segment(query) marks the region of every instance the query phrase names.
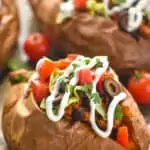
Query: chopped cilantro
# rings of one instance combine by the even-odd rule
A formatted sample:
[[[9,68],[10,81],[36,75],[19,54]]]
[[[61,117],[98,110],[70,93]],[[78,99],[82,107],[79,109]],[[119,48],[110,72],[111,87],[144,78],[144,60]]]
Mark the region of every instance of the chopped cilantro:
[[[122,120],[124,115],[123,116],[123,112],[122,109],[120,105],[119,104],[116,108],[115,113],[115,120],[120,120],[121,121]]]
[[[89,60],[88,58],[84,60],[84,63],[88,65],[90,62],[90,58]]]
[[[103,65],[101,61],[99,61],[101,60],[97,58],[96,61],[97,62],[95,67],[97,68],[95,69],[102,67]]]
[[[86,92],[91,92],[92,88],[92,84],[85,84],[83,87],[83,91]]]
[[[26,80],[27,79],[23,76],[21,75],[17,75],[11,79],[12,83],[16,83],[25,82]]]
[[[74,63],[71,65],[75,68],[74,69],[78,67],[79,65],[75,63]]]
[[[101,103],[100,102],[101,98],[99,94],[96,92],[97,93],[93,93],[91,96],[91,98],[95,104]]]

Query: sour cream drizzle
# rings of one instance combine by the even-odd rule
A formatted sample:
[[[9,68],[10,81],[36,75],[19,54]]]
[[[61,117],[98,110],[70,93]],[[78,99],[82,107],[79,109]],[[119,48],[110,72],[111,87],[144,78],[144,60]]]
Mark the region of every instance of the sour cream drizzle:
[[[147,11],[146,8],[147,6],[150,2],[150,0],[140,0],[135,7],[131,7],[133,3],[137,1],[138,0],[126,0],[126,2],[122,4],[120,4],[120,6],[113,7],[110,11],[109,6],[109,0],[104,0],[105,8],[108,14],[111,15],[117,12],[119,12],[127,8],[129,8],[128,13],[129,18],[128,21],[128,25],[127,29],[129,32],[133,32],[132,31],[137,29],[141,24],[143,20],[143,10]]]
[[[73,85],[73,86],[77,85],[79,78],[79,71],[83,69],[90,69],[94,67],[97,63],[97,60],[101,60],[99,61],[102,62],[103,66],[96,69],[96,77],[93,83],[93,86],[92,93],[95,93],[96,91],[96,86],[102,74],[106,71],[109,66],[109,64],[107,59],[108,58],[104,56],[102,57],[96,57],[92,59],[90,59],[90,63],[88,65],[83,63],[82,63],[86,58],[87,57],[79,56],[76,60],[72,62],[69,66],[64,72],[64,74],[57,79],[53,90],[51,93],[51,94],[46,100],[46,112],[49,119],[55,122],[56,122],[62,119],[64,115],[66,106],[67,106],[68,100],[70,96],[70,94],[69,90],[65,92],[65,93],[60,104],[60,107],[57,115],[54,114],[53,109],[53,103],[55,99],[55,98],[59,92],[60,84],[61,83],[60,80],[63,79],[68,76],[73,72],[74,72],[74,76],[72,78],[69,83],[69,85]],[[112,102],[109,107],[108,111],[107,116],[108,125],[106,131],[102,131],[97,125],[95,119],[96,104],[92,101],[94,100],[90,100],[90,105],[91,109],[90,118],[91,125],[93,129],[99,136],[104,138],[108,137],[111,133],[113,126],[114,116],[114,112],[116,108],[116,107],[120,102],[126,98],[126,94],[122,92],[113,98]],[[73,64],[79,64],[79,68],[78,66],[76,69],[74,69]]]

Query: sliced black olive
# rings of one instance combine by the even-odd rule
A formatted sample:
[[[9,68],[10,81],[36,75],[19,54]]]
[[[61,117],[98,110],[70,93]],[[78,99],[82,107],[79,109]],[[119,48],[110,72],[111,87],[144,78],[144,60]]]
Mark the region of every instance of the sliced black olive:
[[[104,90],[106,93],[107,94],[109,95],[107,96],[113,97],[119,94],[120,92],[120,87],[118,83],[114,80],[109,78],[110,79],[106,79],[103,84]]]
[[[72,115],[72,120],[75,121],[83,121],[84,119],[84,109],[82,108],[77,109],[73,110]]]

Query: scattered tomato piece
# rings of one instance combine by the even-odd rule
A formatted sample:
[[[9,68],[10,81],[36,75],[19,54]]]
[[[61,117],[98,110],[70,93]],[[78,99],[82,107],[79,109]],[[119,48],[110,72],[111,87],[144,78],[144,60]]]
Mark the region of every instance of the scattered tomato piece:
[[[56,62],[57,64],[57,68],[62,69],[62,70],[67,68],[70,64],[71,62],[73,62],[68,59],[64,59],[60,60]]]
[[[27,55],[31,61],[35,62],[44,56],[47,56],[49,54],[50,46],[50,42],[47,36],[44,35],[40,33],[33,33],[35,34],[31,34],[26,40],[24,44],[24,50]]]
[[[43,99],[44,98],[48,96],[49,92],[48,85],[45,83],[38,80],[34,80],[33,82],[32,80],[32,87],[34,96],[37,103],[40,104],[40,103]]]
[[[87,84],[91,84],[93,81],[94,77],[93,72],[87,69],[82,69],[84,70],[80,70],[79,75],[79,84],[82,85]]]
[[[150,104],[150,72],[141,72],[137,71],[139,72],[136,71],[136,72],[129,80],[127,87],[130,92],[138,103],[143,104]]]
[[[102,92],[102,88],[103,90],[102,85],[104,81],[105,80],[109,78],[113,78],[113,74],[109,72],[105,72],[101,77],[99,81],[98,82],[97,87],[99,92]]]
[[[123,126],[119,128],[117,134],[117,142],[123,146],[127,149],[129,148],[129,141],[128,128],[125,126]]]
[[[41,63],[41,65],[40,63],[36,71],[39,73],[40,79],[41,81],[45,81],[49,78],[51,74],[57,67],[55,63],[55,62],[52,61],[47,59],[43,59]]]
[[[75,54],[71,53],[73,54],[68,54],[67,57],[68,59],[73,61],[74,60],[79,56],[81,56],[79,54]]]
[[[86,9],[86,6],[87,0],[74,0],[75,8],[78,9]]]

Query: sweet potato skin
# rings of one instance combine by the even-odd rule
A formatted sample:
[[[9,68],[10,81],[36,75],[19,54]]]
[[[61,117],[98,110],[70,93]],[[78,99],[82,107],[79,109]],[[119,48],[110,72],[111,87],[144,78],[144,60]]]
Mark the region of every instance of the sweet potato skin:
[[[122,74],[128,74],[132,69],[136,69],[143,70],[141,69],[150,70],[150,65],[149,61],[150,55],[150,38],[145,38],[141,36],[136,35],[138,40],[134,38],[128,33],[121,31],[116,23],[109,19],[104,18],[99,16],[95,16],[88,13],[82,12],[77,12],[71,17],[73,18],[68,19],[60,24],[56,24],[56,17],[59,11],[59,7],[62,0],[52,0],[51,2],[47,0],[30,0],[31,5],[37,18],[41,25],[43,31],[52,39],[57,50],[60,50],[58,54],[62,51],[66,53],[70,52],[74,52],[82,54],[86,56],[105,55],[109,56],[109,59],[113,68],[118,72]],[[46,10],[43,13],[42,10]]]
[[[92,150],[90,149],[99,150],[106,150],[110,149],[115,150],[124,150],[124,148],[115,142],[108,138],[106,139],[102,139],[96,135],[95,135],[93,131],[84,124],[80,123],[70,124],[70,122],[63,120],[57,123],[54,123],[48,120],[47,116],[40,110],[36,104],[31,92],[26,98],[22,98],[24,90],[25,83],[20,83],[22,84],[10,85],[8,100],[7,98],[3,113],[2,126],[5,138],[11,150],[48,150],[46,149],[55,150]],[[136,142],[140,148],[136,150],[148,150],[149,141],[149,137],[145,122],[143,117],[139,111],[135,103],[130,96],[121,104],[124,106],[124,110],[128,124],[130,126],[130,130],[135,138]]]
[[[15,0],[3,0],[1,1],[0,16],[1,16],[0,19],[1,22],[0,27],[0,70],[2,69],[9,58],[13,53],[13,48],[17,42],[19,31],[19,21],[17,8]]]
[[[44,113],[40,111],[40,110],[35,103],[31,93],[26,99],[21,98],[22,94],[23,94],[24,84],[19,84],[11,87],[11,92],[12,96],[6,102],[3,114],[3,130],[5,138],[11,150],[48,150],[46,149],[55,150],[89,150],[93,149],[98,150],[106,150],[110,149],[115,150],[124,150],[124,148],[115,142],[110,139],[102,139],[95,135],[93,131],[89,128],[87,128],[84,124],[80,123],[71,124],[67,121],[63,120],[58,123],[54,123],[48,120],[48,119]],[[13,94],[17,92],[17,95]]]

